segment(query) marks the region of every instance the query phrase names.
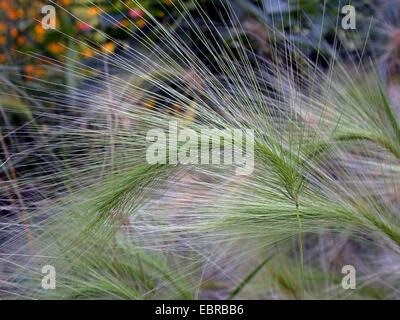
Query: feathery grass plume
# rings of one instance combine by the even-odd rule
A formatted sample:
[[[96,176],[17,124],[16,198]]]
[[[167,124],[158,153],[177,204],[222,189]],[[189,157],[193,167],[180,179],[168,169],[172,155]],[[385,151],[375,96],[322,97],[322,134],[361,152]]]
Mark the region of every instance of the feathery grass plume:
[[[316,47],[320,61],[325,60],[326,70],[297,48],[295,42],[276,26],[263,25],[262,46],[254,47],[250,33],[242,22],[246,14],[231,1],[176,1],[170,2],[170,25],[163,25],[138,1],[132,1],[144,14],[145,29],[121,27],[132,42],[122,53],[122,43],[93,26],[92,30],[107,38],[118,50],[100,50],[93,41],[82,42],[71,37],[63,62],[53,60],[49,67],[75,81],[60,84],[37,78],[32,84],[2,82],[2,96],[25,101],[33,117],[19,128],[4,135],[12,144],[21,141],[1,167],[8,177],[1,194],[20,194],[22,201],[14,204],[13,212],[26,214],[13,216],[0,226],[2,237],[0,263],[3,267],[0,291],[7,298],[81,298],[88,299],[227,298],[233,296],[247,298],[398,298],[399,245],[400,135],[398,120],[373,65],[344,66],[334,54],[327,57]],[[211,128],[254,132],[254,160],[254,170],[248,175],[238,175],[235,166],[216,163],[203,165],[194,159],[188,163],[177,162],[169,145],[157,151],[166,154],[164,163],[148,163],[149,131],[155,129],[168,133],[171,123],[198,133]],[[343,264],[355,265],[361,278],[356,290],[344,291],[340,285]],[[43,265],[54,265],[57,271],[57,290],[44,290],[41,286]],[[210,144],[213,154],[222,157],[245,144],[240,135],[226,139],[233,146],[220,149]],[[88,64],[74,60],[74,47],[79,44],[97,53]],[[115,17],[89,0],[88,5],[99,8],[105,22],[116,23]],[[130,20],[126,13],[131,8],[121,0],[119,14]],[[54,1],[50,1],[64,14],[75,15]],[[34,57],[49,63],[49,58],[32,53]],[[12,167],[19,177],[12,177]],[[200,141],[190,145],[200,147]]]

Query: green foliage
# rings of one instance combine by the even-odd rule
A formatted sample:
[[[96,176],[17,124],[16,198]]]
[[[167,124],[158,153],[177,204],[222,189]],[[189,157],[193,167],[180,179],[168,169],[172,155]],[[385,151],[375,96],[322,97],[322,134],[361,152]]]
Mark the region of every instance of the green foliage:
[[[297,40],[282,34],[282,28],[268,23],[273,16],[281,16],[280,24],[289,24],[305,12],[312,17],[322,14],[317,7],[301,1],[301,10],[285,2],[264,3],[263,9],[246,2],[246,8],[266,23],[266,38],[256,47],[239,14],[242,10],[226,1],[215,4],[218,19],[207,11],[203,3],[193,2],[176,9],[180,17],[167,26],[158,17],[146,12],[148,22],[154,26],[147,36],[137,39],[141,45],[128,50],[129,60],[115,51],[99,52],[104,69],[89,68],[90,74],[78,63],[64,64],[67,74],[88,81],[88,89],[73,82],[42,84],[35,91],[52,88],[48,96],[32,99],[31,118],[40,117],[49,128],[39,131],[36,124],[27,123],[24,128],[33,141],[22,145],[24,155],[35,157],[28,172],[18,153],[4,160],[3,170],[8,174],[8,183],[21,198],[14,212],[24,211],[30,220],[19,214],[12,223],[25,224],[0,249],[13,253],[1,260],[4,265],[18,268],[7,275],[6,297],[23,295],[34,298],[112,299],[207,298],[210,288],[221,298],[395,298],[400,285],[395,272],[399,262],[400,226],[397,203],[400,178],[400,150],[399,125],[394,108],[373,68],[345,64],[333,56],[323,68],[309,57]],[[238,176],[233,166],[218,164],[148,164],[146,157],[149,129],[168,130],[169,120],[198,133],[207,128],[254,129],[254,171],[249,176]],[[345,263],[359,266],[360,289],[344,293],[340,286],[341,268]],[[55,265],[59,278],[59,290],[52,292],[39,289],[40,269],[45,264]],[[147,3],[134,1],[135,8],[145,11]],[[0,232],[9,234],[9,223]],[[394,266],[386,267],[381,261],[390,261]],[[231,149],[225,148],[217,151],[222,155]],[[34,239],[27,239],[27,229],[32,233]],[[13,170],[19,173],[18,180],[12,177]],[[323,8],[324,16],[329,15],[328,6]],[[123,10],[117,7],[108,17]],[[121,43],[114,38],[112,44],[117,46]],[[89,47],[92,34],[87,33]],[[232,138],[233,145],[241,143]],[[324,47],[316,45],[317,52]]]

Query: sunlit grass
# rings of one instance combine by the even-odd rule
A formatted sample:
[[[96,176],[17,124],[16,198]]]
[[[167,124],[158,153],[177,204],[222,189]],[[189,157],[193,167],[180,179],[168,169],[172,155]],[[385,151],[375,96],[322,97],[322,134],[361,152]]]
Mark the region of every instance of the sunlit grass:
[[[350,70],[334,57],[329,57],[327,69],[323,69],[308,58],[276,29],[265,26],[271,40],[264,43],[269,58],[262,57],[254,50],[233,8],[225,2],[218,7],[229,18],[229,25],[214,24],[205,8],[194,1],[188,6],[175,2],[180,16],[172,26],[161,25],[140,3],[135,2],[147,15],[145,20],[155,26],[148,34],[125,31],[141,44],[141,48],[129,48],[126,55],[100,53],[94,58],[105,67],[99,70],[78,63],[55,65],[56,70],[90,83],[89,89],[54,84],[38,79],[37,92],[50,88],[47,97],[36,98],[30,109],[36,121],[46,119],[49,124],[46,132],[30,124],[14,132],[15,136],[27,134],[41,141],[23,144],[23,154],[35,156],[35,168],[13,181],[22,190],[37,190],[25,194],[24,202],[33,239],[28,240],[26,229],[11,230],[8,224],[1,227],[11,238],[0,247],[7,253],[0,258],[8,270],[6,297],[108,299],[208,298],[213,290],[217,297],[270,298],[397,298],[400,234],[397,200],[400,188],[400,138],[398,121],[372,64]],[[222,165],[151,165],[146,162],[147,131],[154,128],[168,129],[170,119],[198,132],[205,128],[227,128],[252,129],[255,133],[255,168],[250,176],[236,176],[234,168]],[[354,293],[340,291],[341,265],[353,263],[360,269],[360,286]],[[40,289],[41,265],[55,265],[57,272],[57,289],[53,292]],[[362,246],[361,254],[354,250],[351,258],[339,255],[343,247],[341,236],[346,238],[343,242]],[[382,263],[373,261],[378,252],[384,256]],[[12,96],[18,93],[4,91],[3,96]],[[29,205],[44,200],[43,205]],[[18,154],[11,159],[19,163]],[[328,247],[326,239],[334,239]]]

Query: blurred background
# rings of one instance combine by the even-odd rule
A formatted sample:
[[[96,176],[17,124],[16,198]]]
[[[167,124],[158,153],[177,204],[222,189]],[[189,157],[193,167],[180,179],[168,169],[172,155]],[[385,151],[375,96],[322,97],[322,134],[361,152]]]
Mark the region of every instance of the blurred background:
[[[135,64],[135,56],[132,52],[151,52],[151,48],[145,48],[143,40],[154,36],[153,29],[157,27],[150,15],[163,25],[174,28],[194,51],[206,61],[211,58],[202,56],[201,43],[189,24],[185,25],[179,14],[182,2],[189,10],[195,1],[153,0],[140,0],[141,8],[132,0],[57,0],[51,1],[29,0],[0,0],[0,152],[3,164],[0,170],[0,223],[9,223],[25,205],[31,208],[38,207],[43,203],[37,202],[23,204],[21,199],[34,199],[33,194],[45,186],[24,184],[22,188],[15,185],[20,177],[29,177],[29,172],[33,172],[37,163],[44,163],[47,159],[36,159],[34,154],[25,154],[25,145],[40,145],[41,141],[33,141],[38,136],[22,129],[28,125],[39,132],[46,132],[50,124],[48,113],[54,113],[54,122],[59,121],[58,116],[72,113],[69,107],[73,102],[75,92],[100,93],[106,89],[107,82],[99,77],[107,67],[110,74],[119,74],[127,71],[108,63],[110,58],[123,57]],[[400,0],[357,0],[353,1],[325,0],[228,0],[243,27],[243,36],[248,39],[254,51],[270,63],[279,63],[270,54],[267,43],[273,41],[281,42],[292,41],[306,57],[327,71],[330,58],[340,59],[350,71],[362,65],[369,65],[374,61],[398,116],[400,108],[399,98],[400,44]],[[222,5],[223,0],[212,1],[198,0],[215,24],[225,25],[231,23],[214,8]],[[348,3],[356,8],[357,19],[356,30],[345,30],[341,27],[342,9]],[[56,29],[44,29],[41,22],[44,16],[41,9],[47,5],[53,5],[56,13]],[[32,107],[41,102],[40,110],[47,108],[46,120],[33,116]],[[273,26],[281,31],[279,39],[273,39],[266,26]],[[10,232],[5,229],[0,235],[0,242],[7,242]],[[205,22],[193,12],[194,18],[199,25]],[[57,86],[57,94],[48,94],[53,86]],[[225,34],[227,42],[235,40]],[[151,105],[157,103],[146,100],[146,104]],[[64,87],[65,96],[58,91]],[[21,134],[15,135],[17,129]]]

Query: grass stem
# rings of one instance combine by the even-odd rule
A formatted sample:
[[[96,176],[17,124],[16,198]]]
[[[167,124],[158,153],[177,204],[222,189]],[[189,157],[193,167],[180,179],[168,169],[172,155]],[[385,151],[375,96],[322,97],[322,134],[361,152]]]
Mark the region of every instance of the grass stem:
[[[22,196],[19,190],[17,183],[17,177],[14,166],[13,166],[10,155],[1,130],[0,131],[0,142],[3,149],[5,160],[7,161],[9,170],[11,175],[13,187],[18,199],[21,208],[21,212],[22,224],[23,222],[25,232],[26,232],[29,243],[32,243],[33,239],[29,226],[29,222],[27,217],[27,213],[25,209],[25,207]]]
[[[300,285],[301,295],[301,299],[304,300],[304,262],[303,253],[302,234],[302,226],[299,209],[299,204],[297,198],[296,199],[296,218],[297,216],[299,230],[298,235],[299,246],[300,264]]]

